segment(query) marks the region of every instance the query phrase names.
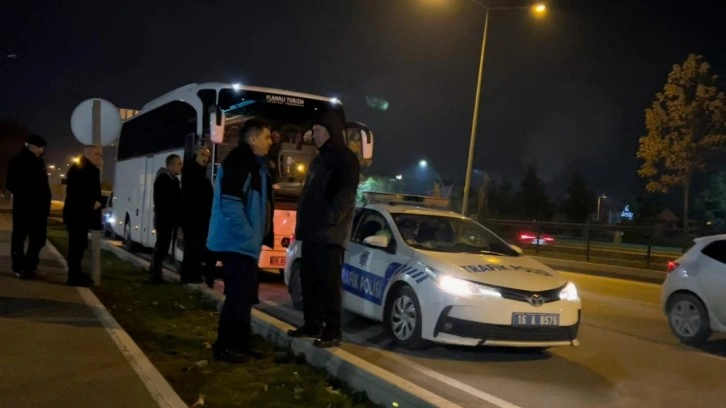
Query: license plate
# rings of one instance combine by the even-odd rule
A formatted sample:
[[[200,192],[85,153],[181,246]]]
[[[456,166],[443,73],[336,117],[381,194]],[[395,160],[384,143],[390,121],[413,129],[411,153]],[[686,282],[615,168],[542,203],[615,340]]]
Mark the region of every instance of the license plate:
[[[559,326],[559,319],[560,315],[555,313],[524,313],[514,312],[512,315],[512,326]]]
[[[276,257],[274,256],[270,258],[270,263],[271,265],[280,266],[284,266],[286,261],[285,257]]]

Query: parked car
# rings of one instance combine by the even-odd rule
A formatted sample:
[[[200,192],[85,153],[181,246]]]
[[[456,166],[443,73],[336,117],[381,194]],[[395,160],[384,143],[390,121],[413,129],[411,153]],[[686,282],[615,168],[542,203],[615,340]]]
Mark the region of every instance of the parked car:
[[[353,229],[341,272],[343,307],[352,312],[383,323],[386,330],[398,345],[416,348],[430,342],[474,346],[487,345],[541,348],[578,345],[578,332],[581,314],[581,302],[574,284],[540,262],[523,254],[520,248],[509,244],[482,225],[471,219],[436,207],[444,207],[442,198],[367,193],[367,204],[357,208]],[[300,241],[294,241],[288,249],[284,277],[295,306],[301,308],[303,301],[300,284],[301,259],[304,255]]]

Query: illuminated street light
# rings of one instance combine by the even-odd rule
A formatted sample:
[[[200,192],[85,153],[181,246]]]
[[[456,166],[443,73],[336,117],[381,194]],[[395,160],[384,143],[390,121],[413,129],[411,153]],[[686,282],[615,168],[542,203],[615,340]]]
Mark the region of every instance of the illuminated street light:
[[[76,164],[80,164],[80,160],[81,160],[80,156],[72,158],[72,162]]]
[[[479,111],[479,103],[481,95],[481,89],[487,37],[490,11],[524,9],[530,9],[536,16],[543,16],[547,10],[545,3],[538,3],[532,6],[498,7],[491,7],[479,0],[471,0],[476,4],[485,9],[484,25],[481,49],[476,88],[474,108],[470,136],[470,142],[468,154],[466,175],[463,196],[463,200],[461,214],[466,215],[468,211],[468,204],[470,192],[476,136]]]
[[[427,161],[425,160],[420,160],[419,165],[422,168],[426,168],[428,165]]]
[[[395,179],[400,181],[400,179],[401,181],[403,177],[402,174],[397,174],[395,177]]]

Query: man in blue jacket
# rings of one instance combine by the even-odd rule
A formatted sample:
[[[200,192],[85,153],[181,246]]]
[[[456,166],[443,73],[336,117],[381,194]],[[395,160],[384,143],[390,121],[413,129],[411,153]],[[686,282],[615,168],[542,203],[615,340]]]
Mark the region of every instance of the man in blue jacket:
[[[238,145],[223,161],[216,178],[207,246],[209,250],[215,252],[223,265],[226,298],[220,316],[217,339],[213,348],[214,358],[223,361],[239,363],[259,357],[259,353],[250,348],[251,306],[257,302],[258,280],[258,262],[262,245],[274,246],[273,215],[274,204],[271,178],[266,166],[266,156],[271,145],[270,126],[260,119],[251,119],[246,121],[240,132]]]

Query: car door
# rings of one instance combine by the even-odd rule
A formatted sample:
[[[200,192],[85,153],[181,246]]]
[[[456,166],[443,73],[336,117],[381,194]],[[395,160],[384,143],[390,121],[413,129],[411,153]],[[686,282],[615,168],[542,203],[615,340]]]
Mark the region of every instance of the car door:
[[[396,250],[397,244],[391,224],[381,212],[371,209],[363,209],[360,215],[360,219],[353,233],[345,259],[342,275],[342,282],[344,291],[343,305],[346,309],[369,318],[380,320],[384,304],[384,296],[390,276],[387,272],[388,267],[396,261]],[[365,238],[375,235],[385,235],[389,237],[389,245],[385,248],[378,248],[364,243]]]
[[[712,242],[706,245],[701,251],[701,255],[699,261],[699,284],[704,295],[704,300],[709,308],[709,312],[711,316],[716,318],[721,324],[726,324],[726,297],[723,296],[726,294],[726,240],[721,239]]]

